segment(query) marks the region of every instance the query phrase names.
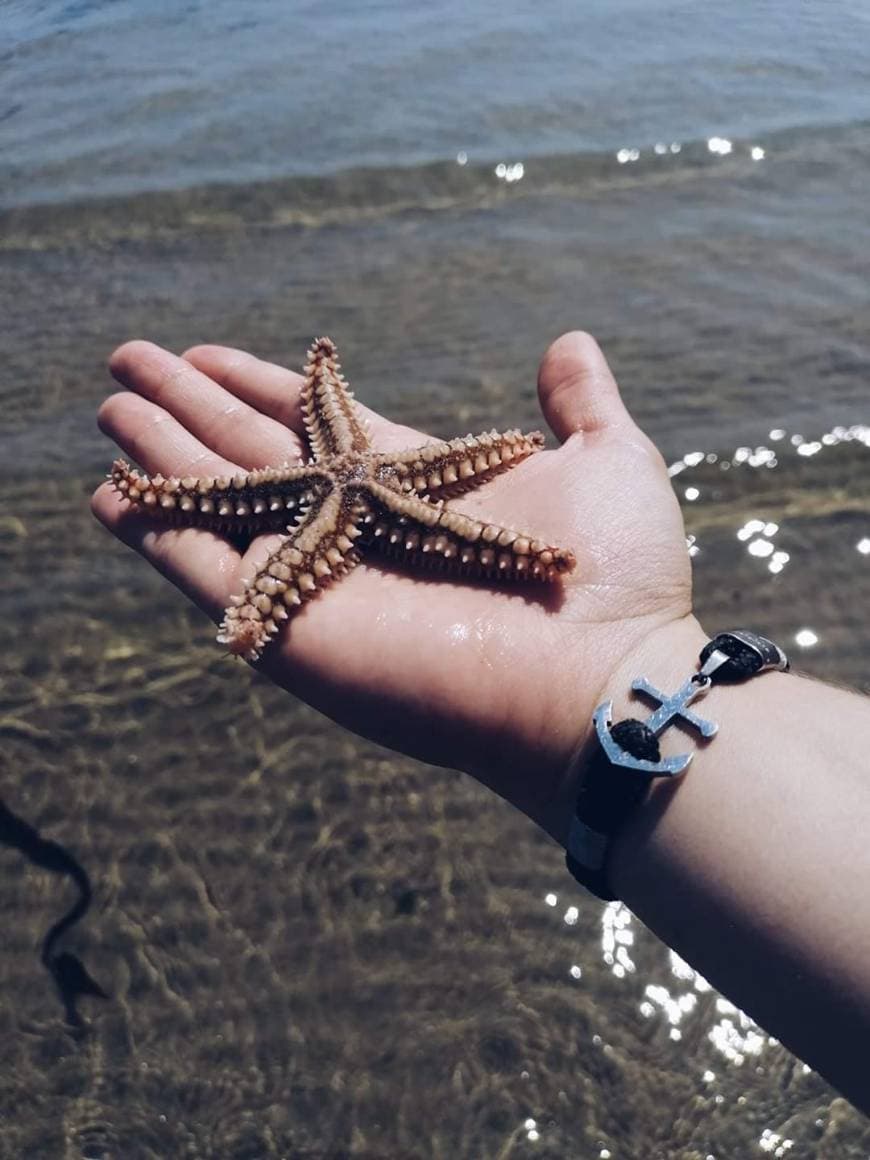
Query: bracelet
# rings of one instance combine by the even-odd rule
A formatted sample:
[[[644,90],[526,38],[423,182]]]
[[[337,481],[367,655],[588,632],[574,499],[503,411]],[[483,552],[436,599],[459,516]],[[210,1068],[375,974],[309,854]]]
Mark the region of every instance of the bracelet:
[[[666,695],[641,676],[632,681],[632,689],[658,702],[659,706],[645,721],[630,718],[612,725],[612,700],[601,703],[592,717],[600,747],[580,788],[570,828],[566,852],[566,866],[582,885],[606,902],[616,899],[607,882],[606,863],[613,837],[647,794],[654,778],[680,775],[690,764],[692,752],[662,759],[657,737],[679,717],[706,738],[714,737],[719,725],[696,714],[687,707],[714,684],[739,682],[768,670],[788,671],[789,661],[784,652],[775,642],[743,629],[724,632],[706,644],[699,655],[699,670],[690,676],[673,695]]]

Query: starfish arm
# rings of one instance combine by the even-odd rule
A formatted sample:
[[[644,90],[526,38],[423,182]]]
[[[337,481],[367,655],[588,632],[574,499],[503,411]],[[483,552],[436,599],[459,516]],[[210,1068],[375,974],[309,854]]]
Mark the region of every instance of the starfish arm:
[[[332,457],[354,452],[361,453],[370,449],[370,440],[357,415],[352,393],[340,371],[335,344],[327,336],[315,340],[310,348],[305,368],[305,380],[301,393],[301,406],[304,423],[315,462],[320,462]]]
[[[470,490],[520,462],[543,447],[544,437],[538,432],[525,434],[516,429],[499,434],[495,430],[475,436],[468,436],[441,443],[435,443],[396,454],[385,454],[374,458],[376,463],[386,475],[392,470],[399,479],[404,490],[438,499],[446,499]]]
[[[315,595],[324,587],[351,569],[359,559],[353,543],[361,534],[358,525],[366,513],[362,503],[346,489],[335,488],[301,526],[288,535],[246,584],[242,593],[234,598],[226,611],[217,639],[232,652],[252,661],[256,658],[292,610]]]
[[[493,524],[487,524],[442,506],[433,504],[409,494],[401,494],[382,484],[370,483],[364,488],[371,510],[364,516],[364,530],[367,540],[389,554],[405,557],[467,575],[512,579],[525,578],[551,580],[573,569],[576,559],[570,550],[554,547],[530,536]]]
[[[231,477],[182,478],[145,475],[131,468],[126,461],[119,459],[113,463],[109,478],[117,492],[136,506],[170,522],[206,527],[220,532],[255,531],[259,533],[284,529],[306,511],[308,504],[330,487],[329,475],[307,466],[270,468],[249,472],[241,472]]]

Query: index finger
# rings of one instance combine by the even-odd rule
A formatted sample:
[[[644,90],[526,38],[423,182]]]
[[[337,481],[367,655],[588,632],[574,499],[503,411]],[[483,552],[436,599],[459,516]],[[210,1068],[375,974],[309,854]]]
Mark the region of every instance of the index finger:
[[[196,346],[183,353],[182,358],[241,400],[268,416],[282,423],[304,438],[305,431],[300,404],[301,390],[304,380],[302,375],[238,349],[206,344]],[[368,429],[377,450],[388,451],[423,445],[433,441],[432,437],[412,428],[390,422],[355,400],[357,408]]]

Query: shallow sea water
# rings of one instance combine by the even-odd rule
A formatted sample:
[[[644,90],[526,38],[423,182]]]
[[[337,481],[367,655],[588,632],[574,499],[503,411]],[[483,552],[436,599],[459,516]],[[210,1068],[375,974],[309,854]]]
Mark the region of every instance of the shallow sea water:
[[[698,608],[706,625],[763,625],[812,674],[867,687],[870,501],[862,290],[848,272],[860,256],[828,246],[824,299],[789,278],[803,243],[784,214],[772,239],[766,222],[711,237],[672,218],[668,236],[617,237],[613,228],[666,196],[660,189],[628,185],[433,213],[420,211],[320,226],[248,222],[165,229],[138,204],[128,235],[99,236],[100,220],[81,211],[79,232],[52,233],[58,221],[16,220],[2,252],[8,336],[0,548],[6,611],[0,626],[0,756],[5,804],[72,850],[92,875],[95,905],[66,942],[112,999],[82,999],[88,1033],[73,1035],[37,955],[40,937],[69,900],[62,881],[3,849],[2,1155],[113,1157],[717,1157],[861,1157],[870,1149],[866,1120],[708,988],[620,906],[605,907],[573,887],[556,849],[528,821],[458,774],[422,767],[352,738],[219,654],[209,624],[91,522],[85,501],[112,452],[92,430],[93,409],[108,387],[101,357],[121,338],[142,332],[175,348],[210,336],[298,364],[310,334],[332,330],[359,395],[391,416],[445,433],[509,423],[537,424],[533,371],[546,339],[572,321],[598,329],[636,412],[670,458],[694,543]],[[680,187],[692,219],[744,198],[764,208],[753,168]],[[794,643],[801,629],[816,634],[814,646]],[[740,277],[751,253],[752,282]]]
[[[803,10],[790,56],[771,52],[789,13],[764,4],[757,57],[728,73],[690,53],[702,102],[679,153],[652,147],[671,115],[626,123],[620,110],[572,154],[569,122],[547,119],[559,86],[528,105],[526,141],[542,145],[535,157],[520,149],[510,83],[494,88],[481,150],[526,163],[522,173],[452,156],[446,115],[419,158],[401,138],[401,162],[380,167],[375,138],[361,139],[350,170],[256,168],[272,140],[266,120],[243,165],[235,153],[217,174],[204,167],[208,101],[154,81],[165,143],[197,142],[187,180],[226,175],[239,183],[142,193],[150,140],[141,136],[137,163],[81,146],[101,133],[91,90],[70,98],[68,123],[24,102],[39,130],[11,161],[0,234],[3,369],[0,375],[0,795],[7,808],[71,851],[91,875],[94,905],[63,942],[111,998],[80,1000],[84,1029],[72,1030],[38,952],[43,934],[75,897],[71,885],[0,843],[3,954],[0,958],[0,1156],[43,1158],[485,1158],[858,1160],[870,1155],[868,1120],[719,996],[619,905],[605,906],[576,889],[555,846],[520,815],[458,773],[417,765],[350,736],[220,654],[211,625],[92,522],[86,500],[114,453],[94,428],[95,407],[110,389],[104,357],[120,341],[140,334],[180,351],[196,341],[224,341],[298,367],[313,334],[332,333],[358,397],[394,418],[443,435],[505,425],[539,426],[534,372],[549,340],[576,325],[599,336],[634,414],[667,455],[691,539],[699,616],[710,630],[744,622],[780,639],[804,671],[870,690],[870,330],[869,131],[858,110],[863,63],[850,27],[864,13],[838,1],[830,41]],[[125,5],[84,5],[29,26],[15,64],[23,86],[49,75],[64,37],[103,53],[113,21],[149,18]],[[734,77],[770,102],[765,115],[723,122]],[[833,59],[843,74],[803,129],[792,129]],[[636,159],[616,149],[632,122],[650,136]],[[710,150],[703,120],[730,132],[731,152]],[[591,105],[605,111],[614,79],[603,65]],[[67,124],[66,158],[43,166]],[[684,15],[679,5],[666,10],[677,42]],[[522,47],[522,20],[500,50]],[[107,110],[119,77],[102,75]]]
[[[95,882],[94,909],[67,941],[111,999],[81,1001],[87,1032],[72,1033],[36,953],[41,935],[71,898],[63,882],[4,850],[3,1067],[0,1083],[1,1155],[87,1157],[732,1157],[737,1156],[864,1157],[870,1143],[866,1121],[667,950],[619,904],[602,905],[574,887],[554,846],[519,815],[460,775],[411,763],[351,737],[219,655],[209,626],[136,561],[108,545],[83,508],[89,480],[9,481],[0,548],[14,616],[4,618],[0,669],[3,796],[7,804],[77,854]],[[775,438],[776,468],[761,449],[730,449],[714,462],[674,461],[674,482],[687,498],[702,619],[709,625],[752,621],[790,645],[801,668],[836,680],[866,682],[867,521],[858,490],[867,477],[867,428],[838,431],[809,456]],[[819,643],[803,650],[793,640],[796,628],[814,629]],[[781,551],[790,557],[777,575],[769,570]]]

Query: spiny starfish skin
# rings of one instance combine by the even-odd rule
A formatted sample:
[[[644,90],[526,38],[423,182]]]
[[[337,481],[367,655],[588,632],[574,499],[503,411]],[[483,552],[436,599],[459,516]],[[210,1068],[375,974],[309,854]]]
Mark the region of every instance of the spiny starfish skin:
[[[218,638],[232,652],[254,661],[291,611],[352,568],[368,548],[466,577],[551,580],[575,567],[574,554],[519,532],[471,518],[444,506],[447,499],[475,487],[522,461],[544,445],[541,433],[492,432],[390,453],[374,452],[337,360],[335,344],[327,337],[315,340],[308,355],[300,403],[313,459],[306,463],[238,473],[232,477],[182,478],[144,475],[116,459],[109,476],[117,492],[137,507],[171,522],[205,527],[224,533],[285,533],[280,544],[226,610]]]

